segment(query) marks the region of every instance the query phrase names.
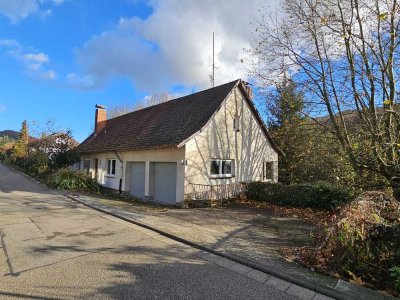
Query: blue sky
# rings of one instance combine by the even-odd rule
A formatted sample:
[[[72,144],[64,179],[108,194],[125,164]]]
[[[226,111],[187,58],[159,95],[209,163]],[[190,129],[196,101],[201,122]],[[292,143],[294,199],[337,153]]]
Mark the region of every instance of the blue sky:
[[[237,0],[216,2],[209,0],[199,1],[159,0],[0,0],[0,130],[8,129],[19,130],[23,119],[41,124],[51,119],[61,128],[70,129],[77,140],[82,141],[92,130],[94,119],[94,107],[96,103],[112,106],[139,101],[152,94],[164,92],[183,94],[210,87],[212,32],[216,31],[216,59],[218,67],[216,74],[216,85],[246,76],[247,72],[241,61],[245,54],[242,49],[249,46],[252,28],[251,22],[264,1],[248,0],[246,11],[240,10],[242,2]],[[234,18],[234,14],[241,14],[241,18]]]

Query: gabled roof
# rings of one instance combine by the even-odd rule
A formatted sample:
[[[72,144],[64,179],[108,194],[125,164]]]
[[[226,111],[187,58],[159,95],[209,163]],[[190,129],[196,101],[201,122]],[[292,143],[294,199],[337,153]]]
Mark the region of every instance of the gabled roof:
[[[93,133],[75,149],[81,153],[104,152],[156,149],[177,147],[181,143],[203,128],[218,109],[229,94],[238,84],[242,85],[241,80],[237,80],[209,89],[153,106],[129,113],[106,121],[106,127],[98,134]],[[272,144],[275,145],[269,135],[262,121],[261,124]],[[256,115],[257,121],[262,120]],[[255,109],[253,104],[250,105]]]

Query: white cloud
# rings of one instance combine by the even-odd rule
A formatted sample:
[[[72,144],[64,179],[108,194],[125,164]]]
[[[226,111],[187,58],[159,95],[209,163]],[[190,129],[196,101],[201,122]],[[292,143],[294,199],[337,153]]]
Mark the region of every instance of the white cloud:
[[[40,69],[42,65],[38,63],[32,63],[28,65],[27,64],[27,68],[31,70],[36,71]]]
[[[21,61],[25,64],[26,68],[30,70],[38,70],[42,69],[43,65],[49,62],[49,56],[42,52],[36,53],[24,53],[24,51],[21,47],[16,50],[10,50],[8,53],[12,56]]]
[[[12,39],[0,39],[0,48],[1,46],[6,47],[18,47],[19,45],[20,44],[16,41]]]
[[[63,3],[65,1],[63,0],[51,0],[51,3],[52,1],[55,5],[59,5]]]
[[[49,56],[43,53],[28,53],[22,55],[22,59],[30,63],[31,62],[32,62],[36,63],[41,64],[45,63],[49,61]]]
[[[0,14],[4,15],[10,19],[13,24],[23,19],[32,14],[38,14],[42,16],[46,16],[51,14],[51,10],[42,8],[45,5],[58,5],[62,4],[65,0],[0,0]]]
[[[77,52],[77,58],[83,70],[81,77],[90,76],[93,88],[103,86],[110,78],[117,76],[130,78],[138,88],[151,92],[162,91],[174,84],[183,84],[187,86],[197,86],[202,88],[210,86],[209,74],[211,73],[212,55],[212,32],[215,31],[215,56],[217,67],[215,79],[218,84],[246,76],[246,71],[240,60],[245,55],[243,48],[248,48],[254,26],[250,23],[258,17],[258,10],[264,7],[269,2],[273,4],[279,0],[249,0],[244,4],[242,0],[223,1],[205,0],[201,1],[193,0],[184,1],[178,0],[150,0],[149,4],[153,7],[153,12],[145,21],[135,17],[127,19],[122,18],[114,28],[92,37]]]
[[[67,81],[67,85],[74,88],[83,89],[90,89],[94,87],[95,85],[93,80],[89,75],[85,76],[80,76],[74,73],[71,73],[66,76]]]
[[[3,51],[15,59],[23,64],[25,68],[25,72],[30,76],[35,78],[39,78],[49,80],[55,80],[57,76],[56,72],[52,70],[46,70],[44,66],[49,63],[50,59],[48,55],[42,52],[27,50],[19,43],[15,40],[9,39],[0,39],[0,53]]]

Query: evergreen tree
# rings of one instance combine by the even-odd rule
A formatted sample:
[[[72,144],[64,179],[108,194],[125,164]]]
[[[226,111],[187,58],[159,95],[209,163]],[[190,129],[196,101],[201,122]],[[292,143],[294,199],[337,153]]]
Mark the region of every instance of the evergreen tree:
[[[304,107],[304,95],[297,91],[297,87],[296,83],[286,78],[282,84],[277,88],[276,93],[272,95],[273,101],[268,101],[270,113],[272,118],[269,124],[272,128],[281,128],[287,126],[294,126],[299,125],[304,118],[301,113]]]
[[[302,126],[304,122],[304,118],[301,113],[304,106],[304,95],[297,91],[297,87],[295,83],[289,79],[285,79],[283,83],[271,94],[266,104],[270,114],[270,119],[269,126],[274,139],[284,154],[279,160],[279,181],[290,184],[296,182],[297,174],[297,169],[301,168],[300,164],[304,161],[306,153],[304,132]]]
[[[18,141],[16,142],[13,148],[12,155],[14,159],[17,159],[26,158],[28,154],[28,144],[29,138],[27,124],[26,120],[23,120]]]
[[[314,121],[304,116],[305,100],[303,93],[299,92],[296,83],[286,78],[283,83],[270,96],[266,104],[270,115],[270,120],[269,124],[270,132],[275,141],[285,155],[279,157],[279,181],[285,184],[289,184],[305,182],[312,182],[322,180],[332,182],[340,182],[349,185],[354,185],[354,172],[349,162],[345,160],[336,137],[330,132],[316,125]]]

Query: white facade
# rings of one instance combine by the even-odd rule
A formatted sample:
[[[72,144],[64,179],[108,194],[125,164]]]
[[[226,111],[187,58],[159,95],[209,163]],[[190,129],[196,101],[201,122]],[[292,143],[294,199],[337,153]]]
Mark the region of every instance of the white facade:
[[[185,156],[185,147],[169,149],[167,149],[118,152],[98,153],[87,155],[82,155],[81,160],[81,165],[83,169],[85,159],[90,159],[90,167],[89,171],[99,184],[112,189],[119,190],[120,181],[122,180],[121,185],[121,191],[125,192],[129,192],[130,172],[131,163],[136,162],[145,162],[145,178],[144,183],[145,197],[151,198],[153,194],[152,187],[152,178],[151,173],[153,164],[157,162],[169,163],[175,163],[177,168],[176,177],[176,203],[179,203],[183,201],[184,193],[184,173],[185,169],[183,164]],[[107,175],[107,161],[115,158],[116,162],[115,175]],[[95,166],[96,160],[97,158],[99,163],[98,165],[97,176],[96,175],[96,168]]]
[[[86,155],[82,155],[81,167],[84,168],[84,159],[90,159],[90,171],[93,177],[97,174],[96,180],[103,186],[129,193],[131,168],[133,162],[145,162],[144,179],[144,195],[151,200],[155,192],[154,181],[159,184],[162,179],[157,178],[154,170],[158,170],[159,163],[171,163],[176,164],[176,172],[170,172],[175,178],[175,203],[183,203],[185,187],[189,184],[197,184],[212,185],[265,180],[277,181],[278,175],[278,154],[266,136],[239,88],[237,87],[232,90],[219,109],[202,129],[176,148],[170,149],[165,149],[102,153]],[[231,166],[231,175],[211,175],[211,164],[213,160],[221,160],[228,161]],[[115,174],[107,174],[108,160],[115,160]],[[268,179],[265,176],[263,163],[267,163],[271,168]],[[96,171],[96,159],[99,163]],[[172,182],[168,176],[168,182]]]
[[[192,183],[211,185],[240,182],[259,181],[263,180],[262,175],[262,162],[273,162],[273,181],[277,181],[278,177],[278,154],[269,141],[248,105],[239,89],[235,88],[223,103],[221,107],[202,130],[187,141],[185,149],[185,155],[187,160],[187,164],[185,174],[185,184]],[[231,177],[217,178],[210,176],[210,161],[213,159],[228,159],[233,161],[233,167],[234,171]],[[235,131],[234,121],[235,117],[239,125]]]

